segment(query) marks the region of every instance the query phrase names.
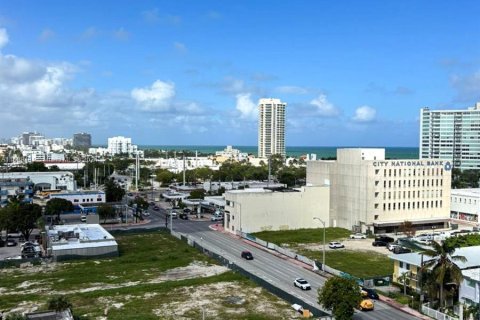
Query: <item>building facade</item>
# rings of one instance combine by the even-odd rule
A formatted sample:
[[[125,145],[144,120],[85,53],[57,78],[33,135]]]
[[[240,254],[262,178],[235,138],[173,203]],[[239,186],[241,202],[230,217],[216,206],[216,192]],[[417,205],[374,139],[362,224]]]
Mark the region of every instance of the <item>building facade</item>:
[[[110,154],[110,155],[125,154],[131,154],[137,151],[137,146],[132,144],[131,139],[132,138],[127,138],[122,136],[118,136],[116,137],[108,138],[108,150]]]
[[[12,178],[2,178],[0,181],[0,207],[3,207],[7,205],[9,199],[16,196],[21,198],[23,202],[31,203],[33,199],[33,191],[34,183],[28,179],[22,178],[10,179]]]
[[[2,173],[2,177],[6,179],[27,179],[35,184],[35,190],[52,190],[52,189],[73,191],[76,190],[76,181],[74,177],[73,173],[65,171],[60,171],[56,172],[12,172]]]
[[[330,225],[364,232],[368,230],[378,233],[385,232],[395,232],[404,221],[411,221],[417,229],[428,228],[442,228],[447,226],[450,216],[450,199],[451,167],[449,162],[440,160],[385,160],[385,149],[364,149],[357,148],[353,149],[337,149],[337,161],[307,161],[307,185],[330,185]]]
[[[70,201],[73,205],[88,204],[97,204],[106,202],[106,194],[102,191],[80,191],[76,192],[69,192],[55,193],[50,195],[49,199],[58,198],[64,199]]]
[[[473,107],[463,110],[431,110],[428,108],[422,108],[420,114],[420,159],[438,159],[451,161],[453,166],[460,169],[480,169],[480,102]]]
[[[298,190],[291,190],[277,191],[260,188],[249,188],[242,190],[233,190],[225,193],[225,210],[224,225],[225,229],[232,233],[239,231],[250,233],[264,231],[291,230],[305,228],[318,228],[324,226],[313,218],[318,218],[324,221],[328,228],[329,214],[329,186],[323,186],[321,187],[304,187]]]
[[[279,154],[285,157],[285,115],[286,103],[282,103],[279,99],[274,99],[271,98],[267,99],[260,99],[258,109],[259,109],[258,128],[258,158],[268,158],[270,155]]]
[[[459,220],[472,222],[474,224],[480,223],[479,217],[480,213],[480,188],[472,188],[468,189],[451,189],[451,218]]]
[[[78,148],[90,148],[91,146],[91,135],[87,133],[77,133],[73,135],[73,147]]]

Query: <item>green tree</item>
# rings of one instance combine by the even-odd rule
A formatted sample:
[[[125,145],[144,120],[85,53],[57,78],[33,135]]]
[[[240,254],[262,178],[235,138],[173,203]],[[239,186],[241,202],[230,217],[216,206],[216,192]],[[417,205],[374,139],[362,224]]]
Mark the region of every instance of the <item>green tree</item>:
[[[107,219],[111,219],[116,217],[116,213],[114,208],[111,206],[107,204],[101,204],[98,208],[97,212],[99,216],[99,218],[104,220],[104,222],[105,224]]]
[[[197,189],[190,192],[190,194],[189,198],[192,199],[204,199],[205,195],[205,192],[206,191]]]
[[[162,185],[167,185],[173,182],[174,177],[175,179],[175,174],[171,172],[166,169],[159,169],[157,170],[156,171],[156,179],[157,181],[162,183]]]
[[[16,230],[20,231],[24,238],[28,241],[33,230],[37,226],[37,222],[42,215],[42,209],[40,205],[27,203],[22,203],[15,211],[12,215],[13,221],[14,226]]]
[[[335,276],[327,280],[324,286],[318,290],[318,302],[327,309],[331,310],[336,320],[348,320],[352,319],[354,313],[354,309],[358,306],[361,301],[361,292],[358,285],[354,279],[347,279]]]
[[[27,164],[27,171],[30,172],[43,172],[48,171],[48,169],[43,162],[33,162]]]
[[[404,234],[408,237],[411,237],[415,235],[416,231],[416,230],[412,222],[410,221],[405,221],[401,223],[399,227],[399,231]]]
[[[58,312],[63,311],[67,309],[71,309],[72,305],[66,296],[62,295],[60,296],[55,296],[49,299],[48,302],[48,308],[49,310],[53,310]]]
[[[148,209],[149,205],[149,203],[142,197],[137,197],[132,201],[130,202],[130,206],[134,206],[135,208],[135,214],[136,222],[138,222],[138,219],[139,217],[142,221],[143,219],[143,218],[140,214],[141,211],[144,210]]]
[[[53,198],[48,201],[45,208],[45,214],[50,215],[56,215],[57,221],[61,220],[60,219],[60,214],[66,212],[72,212],[74,209],[73,204],[69,201],[65,199],[59,198]]]
[[[9,313],[5,319],[6,320],[25,320],[26,318],[26,317],[22,315],[23,314],[16,312],[12,312],[14,313]]]
[[[425,262],[422,267],[422,273],[430,274],[431,277],[434,281],[440,294],[439,296],[440,308],[444,306],[445,299],[444,292],[447,283],[451,284],[454,283],[458,287],[463,278],[461,270],[455,262],[466,262],[465,256],[453,255],[456,249],[456,248],[450,245],[446,241],[440,244],[434,241],[431,246],[433,248],[423,251],[423,254],[432,258]]]
[[[109,202],[116,202],[121,201],[123,197],[125,194],[125,190],[120,186],[112,179],[107,179],[104,184],[106,196],[106,201]]]

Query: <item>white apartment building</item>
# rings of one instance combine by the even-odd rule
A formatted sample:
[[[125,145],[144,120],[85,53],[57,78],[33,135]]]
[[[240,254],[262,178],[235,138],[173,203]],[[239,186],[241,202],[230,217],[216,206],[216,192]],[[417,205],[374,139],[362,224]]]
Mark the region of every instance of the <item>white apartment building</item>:
[[[443,228],[447,226],[450,216],[450,199],[451,165],[448,161],[436,160],[385,160],[385,149],[375,149],[349,148],[337,150],[337,161],[307,161],[307,185],[330,185],[330,225],[364,232],[368,229],[376,233],[396,231],[401,223],[408,220],[414,224],[417,229],[428,228]]]
[[[258,158],[267,158],[271,155],[276,154],[281,154],[284,158],[286,154],[285,149],[285,109],[287,104],[282,102],[278,99],[269,98],[267,99],[260,99],[258,109],[259,109],[258,128]]]
[[[238,161],[247,160],[248,158],[248,153],[242,153],[239,149],[235,149],[231,146],[227,146],[223,151],[216,151],[215,153],[217,161],[218,162],[224,162],[221,160],[231,160]]]
[[[454,168],[467,169],[480,169],[480,102],[477,102],[475,106],[464,110],[431,110],[428,108],[422,108],[420,114],[420,159],[438,159],[451,161]]]
[[[480,188],[472,188],[468,189],[451,189],[451,218],[474,223],[480,223],[479,217],[480,213]]]
[[[185,157],[185,159],[170,158],[166,159],[161,158],[156,161],[155,167],[158,168],[166,169],[174,173],[179,173],[185,170],[192,170],[198,168],[205,167],[209,168],[213,170],[218,170],[220,166],[214,162],[214,160],[207,157]]]
[[[125,154],[129,154],[129,155],[136,152],[137,150],[137,146],[132,144],[131,139],[132,138],[128,138],[121,136],[116,136],[118,137],[114,137],[108,138],[108,151],[110,155]]]

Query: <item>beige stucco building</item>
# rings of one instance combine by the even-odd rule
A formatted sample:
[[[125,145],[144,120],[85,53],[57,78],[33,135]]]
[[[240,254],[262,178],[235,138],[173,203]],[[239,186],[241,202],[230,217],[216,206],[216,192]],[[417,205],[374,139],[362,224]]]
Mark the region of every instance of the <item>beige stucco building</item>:
[[[240,231],[249,233],[267,230],[281,230],[322,227],[321,222],[313,218],[315,217],[325,221],[328,228],[329,214],[329,186],[316,186],[314,187],[304,187],[294,190],[289,190],[277,191],[266,189],[255,189],[233,190],[225,193],[226,206],[225,207],[225,229],[233,233]]]
[[[372,148],[337,149],[337,161],[307,161],[307,185],[316,186],[330,184],[330,225],[364,232],[367,228],[376,233],[385,232],[395,232],[401,223],[408,220],[414,224],[417,229],[443,228],[447,226],[450,215],[450,202],[451,166],[448,161],[436,160],[385,160],[385,150]]]

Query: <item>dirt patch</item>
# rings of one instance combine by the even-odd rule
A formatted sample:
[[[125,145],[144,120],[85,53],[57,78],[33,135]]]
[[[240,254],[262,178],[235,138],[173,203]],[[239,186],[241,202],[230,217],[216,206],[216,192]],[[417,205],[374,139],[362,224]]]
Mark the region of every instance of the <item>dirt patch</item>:
[[[223,266],[215,265],[209,265],[204,262],[194,262],[189,265],[185,267],[181,267],[169,270],[158,277],[149,281],[148,283],[158,283],[171,280],[181,280],[202,277],[207,277],[216,275],[221,274],[228,271],[229,269]]]
[[[346,239],[340,243],[344,244],[345,248],[339,249],[330,249],[326,243],[325,250],[328,251],[335,251],[348,250],[355,251],[374,252],[382,254],[387,256],[393,254],[385,247],[376,247],[372,246],[373,239]],[[323,251],[323,245],[317,243],[313,244],[299,244],[297,248],[315,251]]]

